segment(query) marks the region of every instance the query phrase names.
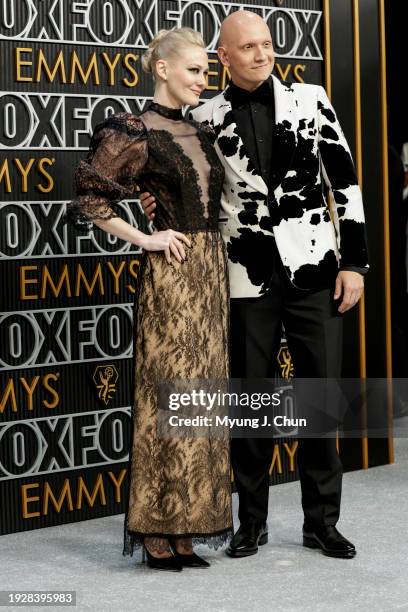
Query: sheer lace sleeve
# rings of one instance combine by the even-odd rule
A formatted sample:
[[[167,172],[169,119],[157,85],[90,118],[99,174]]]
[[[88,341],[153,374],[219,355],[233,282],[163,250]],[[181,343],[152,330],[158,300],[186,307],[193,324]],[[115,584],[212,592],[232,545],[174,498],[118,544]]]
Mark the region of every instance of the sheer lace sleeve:
[[[74,199],[68,203],[63,222],[70,222],[78,231],[89,231],[92,227],[92,220],[97,219],[107,220],[114,217],[120,217],[117,213],[117,205],[122,199],[134,197],[136,189],[135,180],[147,161],[148,154],[147,141],[147,131],[142,121],[136,116],[125,112],[114,115],[97,125],[92,136],[87,157],[79,162],[74,172]]]

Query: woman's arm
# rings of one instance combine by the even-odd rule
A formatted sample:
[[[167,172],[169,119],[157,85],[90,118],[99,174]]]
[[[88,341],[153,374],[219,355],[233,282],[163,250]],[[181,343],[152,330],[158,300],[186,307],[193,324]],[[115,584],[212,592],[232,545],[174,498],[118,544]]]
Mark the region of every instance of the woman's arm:
[[[171,253],[181,262],[185,258],[184,243],[190,246],[189,239],[179,232],[168,230],[148,235],[135,228],[119,216],[117,206],[122,199],[134,197],[135,181],[148,160],[147,132],[143,122],[137,117],[129,113],[119,113],[110,117],[95,128],[86,160],[80,161],[75,172],[75,185],[76,197],[68,204],[64,222],[68,221],[79,231],[90,231],[93,224],[112,235],[150,251],[164,250],[167,262],[171,263]]]
[[[117,217],[106,220],[100,219],[94,219],[94,224],[104,231],[116,236],[123,240],[136,245],[148,251],[164,251],[167,262],[171,264],[171,255],[172,253],[180,263],[186,258],[185,250],[182,243],[184,243],[191,248],[191,243],[185,235],[171,229],[152,233],[154,234],[148,235],[135,228],[126,221]]]

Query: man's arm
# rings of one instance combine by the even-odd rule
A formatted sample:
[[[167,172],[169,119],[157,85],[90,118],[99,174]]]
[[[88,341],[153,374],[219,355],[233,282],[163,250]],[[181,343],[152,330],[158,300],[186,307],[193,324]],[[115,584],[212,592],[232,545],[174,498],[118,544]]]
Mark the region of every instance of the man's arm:
[[[145,214],[149,220],[149,221],[153,221],[155,217],[154,209],[156,208],[155,197],[148,192],[142,192],[139,197],[142,206]]]
[[[349,147],[333,107],[330,102],[323,87],[318,86],[318,143],[323,169],[323,178],[333,194],[335,219],[339,237],[340,269],[360,269],[369,270],[365,218],[361,191],[359,186],[354,164]]]
[[[337,277],[334,299],[339,299],[342,295],[342,301],[338,309],[342,313],[353,307],[359,300],[363,292],[364,284],[363,275],[369,270],[365,219],[361,191],[359,186],[354,164],[349,147],[335,112],[323,87],[318,86],[318,143],[322,164],[323,177],[333,196],[334,206],[334,218],[338,236],[340,259],[340,271]]]

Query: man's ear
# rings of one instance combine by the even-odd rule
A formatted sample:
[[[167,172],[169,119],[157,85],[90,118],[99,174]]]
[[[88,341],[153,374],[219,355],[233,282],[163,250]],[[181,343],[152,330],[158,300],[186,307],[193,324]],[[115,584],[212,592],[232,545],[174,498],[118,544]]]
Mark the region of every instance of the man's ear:
[[[219,46],[217,50],[217,53],[220,60],[223,66],[229,67],[230,64],[228,58],[227,50],[223,46]]]

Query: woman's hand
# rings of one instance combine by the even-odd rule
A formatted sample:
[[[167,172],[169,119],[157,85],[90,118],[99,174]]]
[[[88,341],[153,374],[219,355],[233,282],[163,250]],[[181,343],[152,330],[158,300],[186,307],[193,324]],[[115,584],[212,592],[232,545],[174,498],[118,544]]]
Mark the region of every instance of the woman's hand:
[[[163,250],[165,254],[166,260],[170,265],[171,262],[171,253],[180,263],[186,259],[186,255],[183,243],[184,243],[189,247],[191,247],[191,242],[183,233],[170,229],[162,231],[156,231],[150,235],[146,235],[142,245],[143,248],[148,251],[159,251]]]

